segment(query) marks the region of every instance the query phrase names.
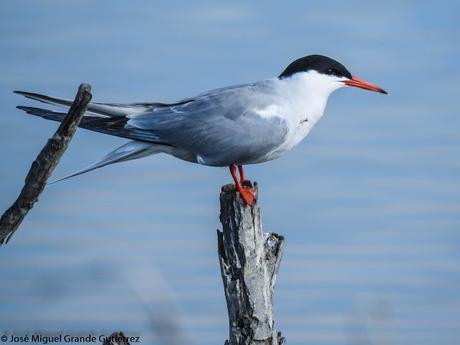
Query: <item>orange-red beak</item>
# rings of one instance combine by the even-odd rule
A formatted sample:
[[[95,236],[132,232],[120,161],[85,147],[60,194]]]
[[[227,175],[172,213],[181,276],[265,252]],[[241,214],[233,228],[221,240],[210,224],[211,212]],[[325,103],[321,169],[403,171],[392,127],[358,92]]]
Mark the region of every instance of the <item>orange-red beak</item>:
[[[387,92],[381,88],[375,85],[365,81],[357,77],[353,76],[352,79],[350,79],[343,82],[348,86],[352,86],[372,91],[384,94],[387,94]]]

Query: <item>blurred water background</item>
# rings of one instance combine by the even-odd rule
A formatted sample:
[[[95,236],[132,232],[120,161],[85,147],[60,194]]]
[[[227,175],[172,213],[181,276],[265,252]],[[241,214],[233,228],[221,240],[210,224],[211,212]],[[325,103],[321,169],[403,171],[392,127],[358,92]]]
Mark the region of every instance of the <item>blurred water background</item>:
[[[21,1],[0,4],[0,210],[6,209],[17,195],[32,160],[58,124],[25,115],[14,106],[34,103],[11,93],[16,89],[72,98],[80,82],[91,83],[95,101],[173,101],[214,88],[277,76],[291,60],[313,53],[327,54],[345,64],[353,73],[390,91],[389,97],[354,89],[340,90],[332,96],[323,119],[302,144],[283,159],[247,168],[247,175],[259,183],[265,231],[284,233],[287,243],[275,294],[276,324],[291,344],[383,344],[452,345],[460,343],[460,193],[459,2],[369,1],[212,2],[208,0],[189,2],[119,1]],[[109,167],[48,187],[10,243],[0,249],[0,331],[19,333],[34,330],[102,333],[122,330],[129,334],[140,334],[145,344],[222,344],[227,337],[227,315],[216,251],[219,187],[231,181],[226,169],[201,167],[163,155]],[[53,176],[60,177],[94,161],[126,140],[80,129]]]

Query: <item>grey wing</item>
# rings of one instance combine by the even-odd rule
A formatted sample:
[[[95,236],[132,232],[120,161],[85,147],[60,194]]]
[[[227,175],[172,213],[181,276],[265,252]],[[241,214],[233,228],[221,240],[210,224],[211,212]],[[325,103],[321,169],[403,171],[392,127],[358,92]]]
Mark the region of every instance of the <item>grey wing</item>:
[[[266,97],[251,85],[236,88],[225,89],[203,95],[185,104],[167,108],[161,108],[145,114],[133,116],[128,122],[128,127],[149,131],[156,140],[195,154],[198,162],[206,165],[223,166],[234,163],[247,164],[268,160],[267,155],[284,143],[288,130],[287,122],[281,117],[277,116],[265,117],[256,112],[258,108],[269,105],[271,97]]]

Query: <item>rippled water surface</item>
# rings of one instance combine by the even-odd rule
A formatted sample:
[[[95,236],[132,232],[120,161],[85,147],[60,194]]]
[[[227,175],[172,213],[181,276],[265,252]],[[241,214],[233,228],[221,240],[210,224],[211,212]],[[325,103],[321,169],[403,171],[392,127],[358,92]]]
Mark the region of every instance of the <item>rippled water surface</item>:
[[[286,236],[286,248],[278,279],[275,304],[276,324],[291,344],[460,344],[460,143],[458,3],[441,1],[431,8],[428,3],[406,1],[374,2],[267,2],[263,4],[198,2],[45,1],[37,2],[15,1],[0,5],[0,209],[5,209],[15,199],[32,160],[57,124],[25,115],[14,107],[19,104],[34,104],[10,92],[19,89],[72,98],[79,82],[90,82],[96,101],[169,101],[190,96],[209,89],[276,76],[294,58],[318,52],[338,59],[356,74],[389,90],[389,97],[357,90],[340,90],[331,97],[325,117],[301,145],[280,160],[246,168],[248,175],[259,183],[265,231],[276,231]],[[35,330],[106,333],[118,330],[140,335],[146,344],[222,344],[227,336],[226,308],[216,251],[219,187],[231,179],[226,169],[199,167],[163,155],[110,167],[48,187],[9,245],[0,248],[0,331],[22,333]],[[79,130],[54,175],[58,177],[83,167],[125,141],[121,139]]]

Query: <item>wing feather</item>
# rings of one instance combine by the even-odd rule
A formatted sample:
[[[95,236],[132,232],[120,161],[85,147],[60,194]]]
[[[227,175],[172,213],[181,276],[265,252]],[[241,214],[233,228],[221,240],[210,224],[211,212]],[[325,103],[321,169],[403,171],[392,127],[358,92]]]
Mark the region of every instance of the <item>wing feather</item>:
[[[160,141],[196,154],[203,164],[220,166],[235,163],[247,164],[259,161],[267,154],[284,143],[289,128],[284,118],[276,115],[270,116],[263,116],[255,110],[269,106],[274,101],[265,93],[261,93],[256,84],[252,84],[237,88],[225,89],[203,95],[185,104],[172,107],[155,109],[148,113],[132,116],[128,122],[131,127],[149,131]]]

